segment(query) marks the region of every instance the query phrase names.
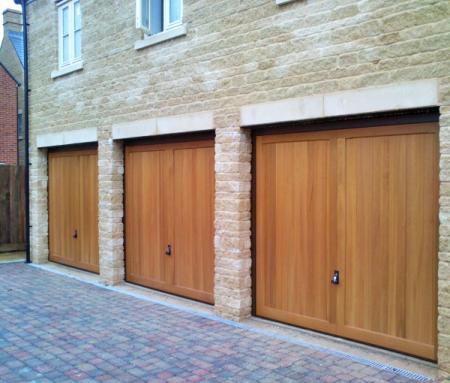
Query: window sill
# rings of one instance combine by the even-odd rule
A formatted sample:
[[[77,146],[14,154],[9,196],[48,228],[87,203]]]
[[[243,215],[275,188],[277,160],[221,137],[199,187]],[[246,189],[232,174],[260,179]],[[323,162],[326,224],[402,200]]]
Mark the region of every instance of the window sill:
[[[54,79],[74,72],[79,71],[83,69],[83,61],[77,61],[77,62],[64,66],[57,70],[51,72],[51,78]]]
[[[297,0],[275,0],[276,5],[282,5],[294,2],[295,1]]]
[[[139,50],[144,48],[158,44],[168,40],[183,36],[187,34],[187,24],[182,24],[182,25],[145,38],[141,40],[136,41],[134,46],[135,50]]]

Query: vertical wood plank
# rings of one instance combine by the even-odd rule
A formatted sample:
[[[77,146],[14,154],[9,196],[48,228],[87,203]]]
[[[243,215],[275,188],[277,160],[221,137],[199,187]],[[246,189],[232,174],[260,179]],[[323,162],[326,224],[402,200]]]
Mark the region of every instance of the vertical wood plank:
[[[438,210],[438,153],[436,124],[423,124],[258,136],[256,144],[256,314],[431,359],[436,359],[436,277]],[[328,287],[333,269],[340,270],[340,284],[331,287],[328,301],[324,299],[325,287],[314,284],[314,275],[319,275],[322,283]],[[320,252],[317,242],[329,244],[323,248],[328,258],[320,258],[316,266],[311,256]],[[324,318],[322,312],[317,309],[323,301],[327,304],[328,316]],[[321,237],[320,229],[329,224],[329,238]],[[328,150],[321,150],[313,145],[318,142],[328,142]],[[328,157],[331,162],[328,173],[322,167]],[[308,275],[296,278],[305,269]],[[327,195],[316,205],[315,199]],[[330,187],[320,189],[320,182]],[[328,271],[325,276],[319,269]]]
[[[128,152],[126,162],[127,181],[126,194],[126,242],[127,248],[126,253],[127,279],[134,282],[144,284],[149,281],[164,285],[167,279],[164,255],[166,236],[165,222],[163,215],[166,204],[164,195],[165,191],[164,177],[169,177],[165,172],[165,150],[150,150],[148,151]]]
[[[9,166],[0,166],[0,244],[10,244],[10,218],[11,214],[10,207],[10,171]]]
[[[211,303],[213,303],[214,259],[213,241],[214,225],[214,151],[212,141],[200,141],[130,146],[126,148],[126,247],[127,280],[136,283]],[[167,245],[171,245],[171,255],[165,255]]]
[[[344,333],[369,342],[375,341],[390,347],[398,347],[429,358],[435,358],[436,297],[435,292],[436,279],[435,272],[437,217],[436,203],[437,199],[436,175],[435,134],[420,133],[351,138],[347,140],[346,186],[347,190],[346,228],[347,240],[346,253],[345,326]],[[374,334],[379,334],[377,339]]]
[[[49,259],[53,261],[95,272],[99,272],[98,249],[98,175],[97,154],[96,150],[90,149],[72,150],[57,150],[48,154],[48,162],[49,184],[48,188],[49,202]]]
[[[189,148],[177,149],[173,150],[174,178],[174,197],[173,224],[175,271],[174,285],[191,290],[193,295],[197,292],[209,294],[209,303],[213,303],[214,271],[214,189],[214,147],[200,147],[198,148]]]
[[[302,325],[306,324],[322,330],[330,327],[330,319],[336,315],[330,308],[330,287],[331,269],[334,264],[335,251],[331,249],[335,242],[335,218],[331,210],[335,208],[336,187],[335,174],[335,144],[326,139],[320,140],[304,140],[284,142],[265,143],[263,138],[257,137],[257,144],[257,240],[257,314],[271,317],[278,320],[290,321]],[[310,298],[314,291],[314,299]]]
[[[98,160],[97,153],[89,153],[79,155],[80,177],[79,183],[80,195],[80,205],[79,209],[80,213],[79,224],[79,237],[80,249],[78,262],[86,267],[94,269],[97,273],[99,269],[98,225]]]

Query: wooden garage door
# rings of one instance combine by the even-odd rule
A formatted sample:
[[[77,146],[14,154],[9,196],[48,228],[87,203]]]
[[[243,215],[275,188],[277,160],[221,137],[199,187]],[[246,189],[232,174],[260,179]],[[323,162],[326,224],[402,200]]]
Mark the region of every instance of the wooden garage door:
[[[256,138],[256,309],[258,315],[377,345],[430,359],[436,359],[436,282],[438,177],[437,162],[437,127],[433,124],[420,124],[319,132],[261,136]]]
[[[206,302],[213,303],[214,271],[213,227],[214,222],[214,148],[211,139],[193,142],[127,146],[126,151],[126,277],[128,281]]]
[[[50,152],[48,156],[49,190],[49,242],[50,252],[49,259],[53,261],[95,272],[99,272],[98,243],[98,182],[97,149],[85,149],[83,150],[61,150]]]

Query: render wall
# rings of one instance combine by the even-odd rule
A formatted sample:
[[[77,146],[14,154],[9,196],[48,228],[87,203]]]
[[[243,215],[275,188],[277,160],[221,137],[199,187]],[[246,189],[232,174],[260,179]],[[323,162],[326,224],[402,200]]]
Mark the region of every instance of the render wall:
[[[244,105],[423,79],[437,79],[439,83],[441,170],[439,280],[439,362],[442,368],[450,370],[450,4],[447,0],[298,0],[278,7],[273,0],[185,0],[184,19],[188,26],[188,35],[137,51],[133,48],[135,41],[141,38],[141,32],[135,29],[135,0],[82,0],[83,26],[83,70],[51,80],[50,73],[57,68],[57,11],[53,0],[36,0],[29,5],[30,84],[31,162],[32,255],[35,262],[47,261],[47,190],[46,152],[36,147],[36,137],[40,134],[92,128],[97,130],[99,149],[99,201],[101,274],[110,284],[123,280],[123,166],[122,143],[113,141],[111,134],[113,124],[180,114],[213,111],[216,134],[216,310],[222,315],[235,319],[246,317],[251,312],[250,243],[251,141],[249,133],[241,129],[240,108]]]

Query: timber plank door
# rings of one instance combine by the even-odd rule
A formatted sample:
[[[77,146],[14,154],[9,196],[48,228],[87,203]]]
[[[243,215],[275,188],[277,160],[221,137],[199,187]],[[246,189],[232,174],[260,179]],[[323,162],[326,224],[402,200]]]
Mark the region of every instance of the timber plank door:
[[[213,246],[214,226],[214,148],[211,139],[187,142],[128,145],[126,149],[126,279],[131,282],[213,304],[214,270],[214,250]]]
[[[429,359],[436,360],[437,254],[438,182],[437,125],[432,123],[260,136],[256,136],[256,314],[265,317],[372,344]]]
[[[48,155],[49,191],[49,245],[50,251],[49,260],[94,272],[99,272],[98,243],[98,182],[97,149],[68,149],[51,151]]]

